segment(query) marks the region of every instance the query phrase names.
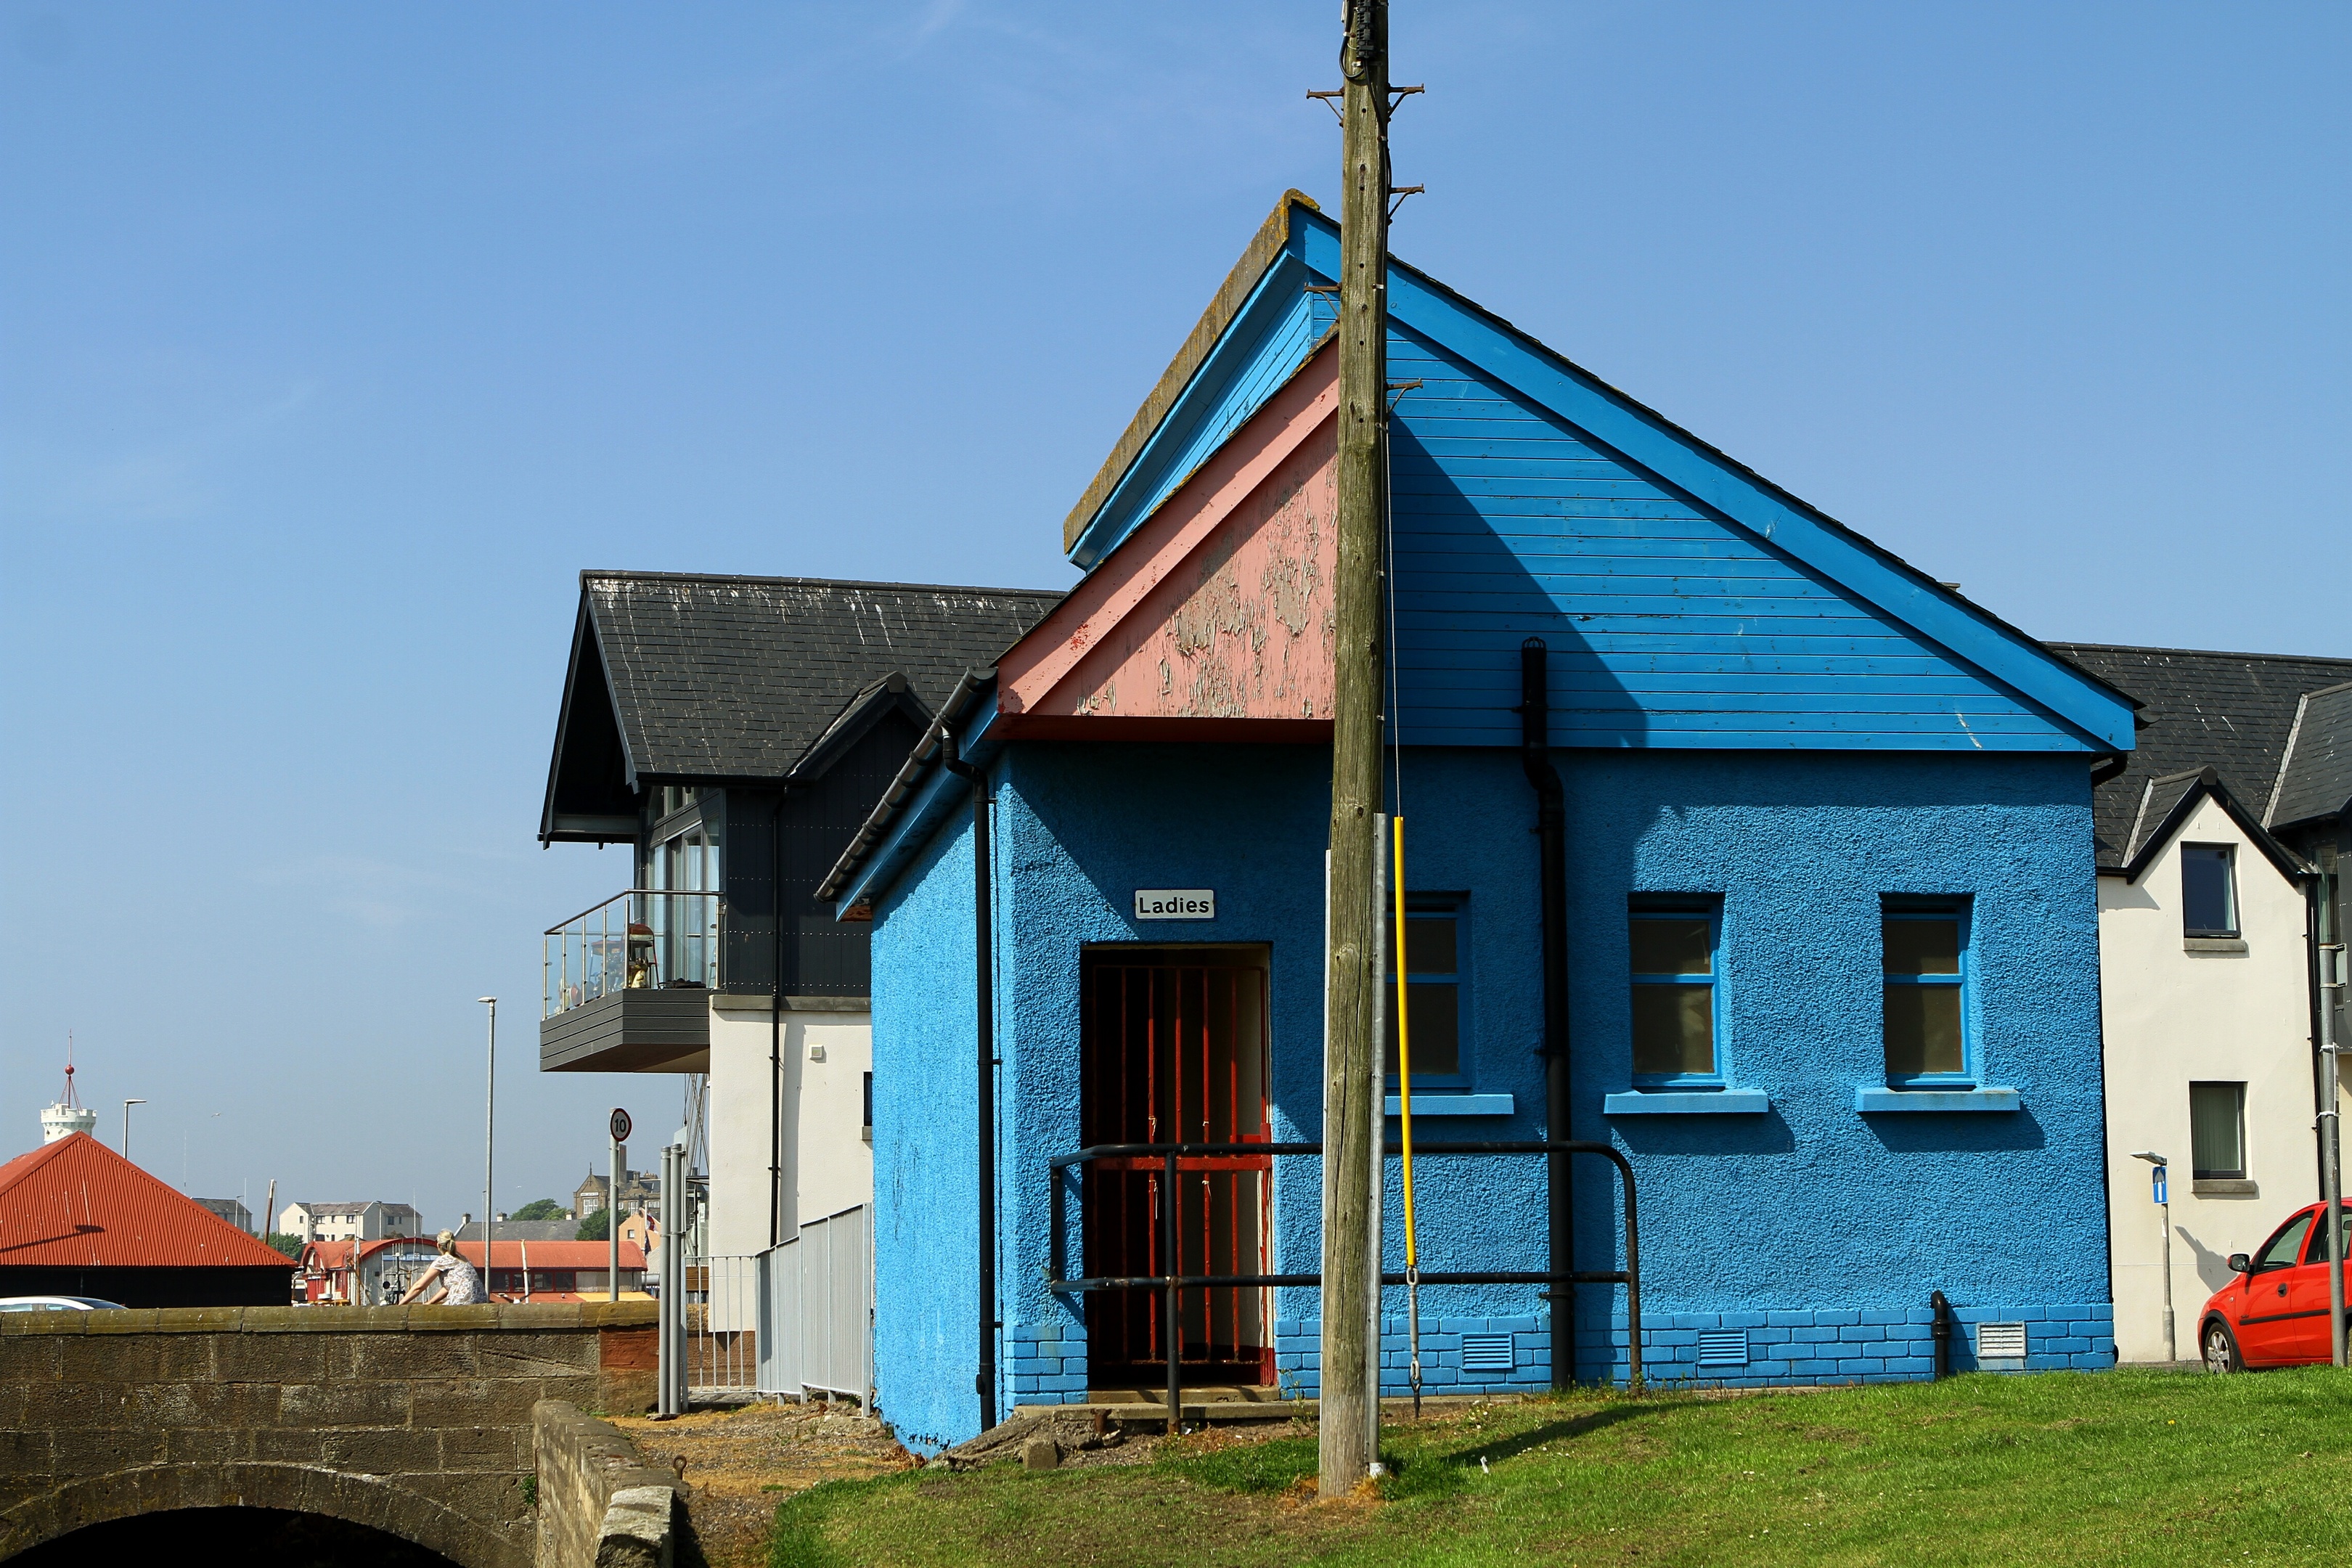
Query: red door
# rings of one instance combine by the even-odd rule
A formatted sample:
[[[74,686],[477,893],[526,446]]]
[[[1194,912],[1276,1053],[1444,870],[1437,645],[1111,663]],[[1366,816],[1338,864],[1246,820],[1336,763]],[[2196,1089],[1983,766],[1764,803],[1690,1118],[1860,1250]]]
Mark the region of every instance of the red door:
[[[1120,947],[1088,949],[1084,957],[1081,1087],[1084,1144],[1267,1142],[1267,954],[1264,947]],[[1178,1274],[1241,1274],[1267,1272],[1272,1161],[1267,1155],[1183,1156],[1171,1191],[1160,1157],[1107,1159],[1088,1166],[1084,1189],[1086,1273],[1095,1278],[1166,1275],[1163,1205],[1174,1205]],[[1164,1293],[1155,1288],[1088,1293],[1089,1384],[1105,1388],[1164,1388],[1172,1341],[1187,1384],[1270,1384],[1276,1381],[1270,1291],[1257,1287],[1215,1287],[1182,1290],[1175,1324],[1167,1323]]]

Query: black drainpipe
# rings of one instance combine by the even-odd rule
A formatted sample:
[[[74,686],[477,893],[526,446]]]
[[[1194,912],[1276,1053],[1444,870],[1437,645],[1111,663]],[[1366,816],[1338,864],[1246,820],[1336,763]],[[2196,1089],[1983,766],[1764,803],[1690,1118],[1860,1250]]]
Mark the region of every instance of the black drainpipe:
[[[1549,756],[1547,644],[1532,637],[1522,645],[1521,756],[1524,770],[1538,796],[1540,867],[1540,947],[1542,962],[1542,1055],[1545,1064],[1547,1138],[1556,1142],[1571,1137],[1563,787]],[[1565,1389],[1575,1384],[1574,1282],[1558,1277],[1574,1272],[1572,1181],[1569,1154],[1556,1152],[1548,1156],[1547,1184],[1549,1271],[1556,1277],[1551,1289],[1550,1345],[1553,1386]]]
[[[1930,1301],[1931,1317],[1932,1377],[1940,1381],[1950,1373],[1950,1342],[1952,1329],[1949,1302],[1944,1293],[1937,1289],[1931,1291]]]
[[[785,937],[782,879],[783,862],[782,824],[789,791],[780,784],[772,823],[772,904],[774,926],[772,962],[771,1117],[772,1124],[770,1182],[770,1247],[781,1243],[781,1187],[782,1156],[785,1133],[782,1097],[781,1023],[783,1011]]]
[[[996,1247],[992,1005],[992,924],[989,799],[985,773],[960,758],[951,729],[942,731],[942,764],[952,774],[971,784],[974,839],[976,1001],[977,1016],[978,1320],[979,1369],[975,1380],[982,1431],[996,1426],[995,1358]]]

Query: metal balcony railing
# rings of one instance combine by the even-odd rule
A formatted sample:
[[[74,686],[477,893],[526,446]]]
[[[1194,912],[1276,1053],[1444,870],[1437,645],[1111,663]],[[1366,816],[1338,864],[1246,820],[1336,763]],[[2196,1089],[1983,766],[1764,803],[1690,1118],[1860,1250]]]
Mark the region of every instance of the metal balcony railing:
[[[717,987],[721,912],[721,896],[714,891],[632,889],[543,932],[543,1016],[551,1016],[630,988]]]

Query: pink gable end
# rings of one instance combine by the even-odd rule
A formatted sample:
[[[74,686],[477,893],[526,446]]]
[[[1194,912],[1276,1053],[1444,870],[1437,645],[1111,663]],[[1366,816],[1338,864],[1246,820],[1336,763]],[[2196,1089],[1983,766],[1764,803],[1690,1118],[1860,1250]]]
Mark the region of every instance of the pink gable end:
[[[1000,718],[992,730],[1010,738],[1199,739],[1220,732],[1234,740],[1320,741],[1328,738],[1333,699],[1336,351],[1328,344],[998,664]]]

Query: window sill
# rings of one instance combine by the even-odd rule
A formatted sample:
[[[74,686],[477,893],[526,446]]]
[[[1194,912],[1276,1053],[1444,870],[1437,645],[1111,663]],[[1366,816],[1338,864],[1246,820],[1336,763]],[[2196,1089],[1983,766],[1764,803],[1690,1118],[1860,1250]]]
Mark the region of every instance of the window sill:
[[[1858,1113],[1902,1112],[2013,1112],[2021,1109],[2020,1096],[2014,1089],[1996,1088],[1895,1089],[1881,1086],[1863,1085],[1855,1089],[1855,1109]]]
[[[2184,951],[2189,952],[2247,954],[2250,951],[2248,942],[2242,938],[2210,937],[2189,936],[2184,938]]]
[[[2194,1178],[2191,1184],[2192,1196],[2256,1197],[2260,1195],[2258,1183],[2251,1179],[2210,1178]]]
[[[1435,1093],[1424,1091],[1415,1097],[1413,1110],[1415,1117],[1486,1116],[1509,1116],[1515,1111],[1515,1097],[1507,1093]],[[1385,1101],[1385,1113],[1391,1117],[1401,1117],[1402,1109],[1402,1096],[1388,1095]]]
[[[1607,1094],[1603,1101],[1604,1115],[1762,1114],[1769,1110],[1769,1099],[1763,1091],[1726,1089],[1708,1091],[1631,1091]]]

